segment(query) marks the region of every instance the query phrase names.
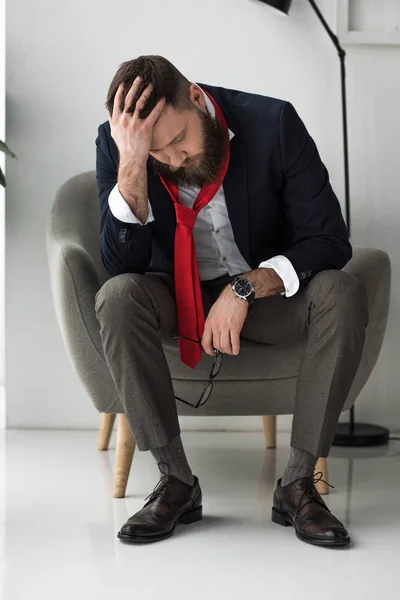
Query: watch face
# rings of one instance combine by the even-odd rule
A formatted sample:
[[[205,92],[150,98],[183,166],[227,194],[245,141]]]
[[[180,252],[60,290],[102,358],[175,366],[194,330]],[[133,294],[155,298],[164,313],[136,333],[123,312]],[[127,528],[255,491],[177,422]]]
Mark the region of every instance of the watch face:
[[[236,294],[243,298],[249,297],[253,290],[252,291],[252,286],[251,282],[243,278],[239,278],[235,284],[235,286],[234,284]]]

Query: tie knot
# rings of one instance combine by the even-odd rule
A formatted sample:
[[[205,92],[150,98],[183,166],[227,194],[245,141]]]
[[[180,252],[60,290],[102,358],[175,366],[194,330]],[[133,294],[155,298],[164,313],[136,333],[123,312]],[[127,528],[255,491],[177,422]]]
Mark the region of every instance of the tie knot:
[[[197,211],[182,205],[178,203],[175,203],[176,218],[176,222],[185,226],[189,228],[189,229],[193,229],[197,216]]]

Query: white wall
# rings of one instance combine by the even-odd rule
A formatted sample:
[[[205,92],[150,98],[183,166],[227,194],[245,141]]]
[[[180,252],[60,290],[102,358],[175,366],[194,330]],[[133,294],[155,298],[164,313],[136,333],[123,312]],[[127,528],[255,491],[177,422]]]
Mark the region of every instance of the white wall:
[[[94,141],[98,124],[107,118],[103,105],[108,85],[120,62],[142,54],[159,53],[169,58],[191,79],[288,99],[294,104],[316,140],[338,196],[343,198],[343,183],[339,70],[336,52],[305,0],[295,0],[289,20],[254,0],[205,0],[198,2],[179,0],[143,2],[122,0],[92,2],[53,0],[13,0],[8,7],[7,109],[8,139],[20,159],[8,164],[9,192],[7,202],[7,383],[8,387],[7,420],[9,426],[96,427],[98,418],[66,358],[52,308],[45,252],[46,219],[58,185],[74,174],[94,167]],[[400,309],[396,300],[400,293],[397,230],[400,218],[397,169],[399,164],[400,88],[398,75],[400,52],[399,48],[350,48],[348,54],[348,82],[353,204],[353,242],[385,248],[393,257],[394,297],[388,337],[380,365],[358,404],[358,415],[400,430],[400,406],[397,381],[397,334],[400,324]],[[319,3],[330,22],[334,24],[334,1],[324,0]],[[253,418],[242,423],[260,425]]]

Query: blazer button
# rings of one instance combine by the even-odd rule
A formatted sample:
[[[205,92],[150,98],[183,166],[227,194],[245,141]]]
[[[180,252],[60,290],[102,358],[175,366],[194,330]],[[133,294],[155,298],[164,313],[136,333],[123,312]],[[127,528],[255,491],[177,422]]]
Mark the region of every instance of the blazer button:
[[[126,239],[127,229],[122,229],[120,230],[119,231],[119,240],[121,243],[125,243]]]

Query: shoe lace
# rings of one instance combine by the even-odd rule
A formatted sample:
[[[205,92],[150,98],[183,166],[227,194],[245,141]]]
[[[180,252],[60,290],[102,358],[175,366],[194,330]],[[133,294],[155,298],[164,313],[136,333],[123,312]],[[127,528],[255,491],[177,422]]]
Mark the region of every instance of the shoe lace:
[[[149,501],[145,504],[148,504],[157,497],[161,497],[168,506],[172,509],[171,505],[168,502],[165,498],[166,493],[167,494],[168,490],[167,486],[170,480],[170,475],[169,464],[160,462],[158,465],[159,469],[163,476],[162,476],[157,484],[151,493],[146,497],[144,501]],[[164,467],[166,472],[163,471]]]
[[[318,472],[314,474],[314,476],[309,478],[307,486],[304,490],[299,502],[294,518],[309,504],[315,501],[322,505],[325,509],[327,507],[314,486],[321,481],[333,489],[335,488],[323,479],[322,480],[323,474],[322,472]],[[303,504],[303,498],[306,498],[306,500]]]

